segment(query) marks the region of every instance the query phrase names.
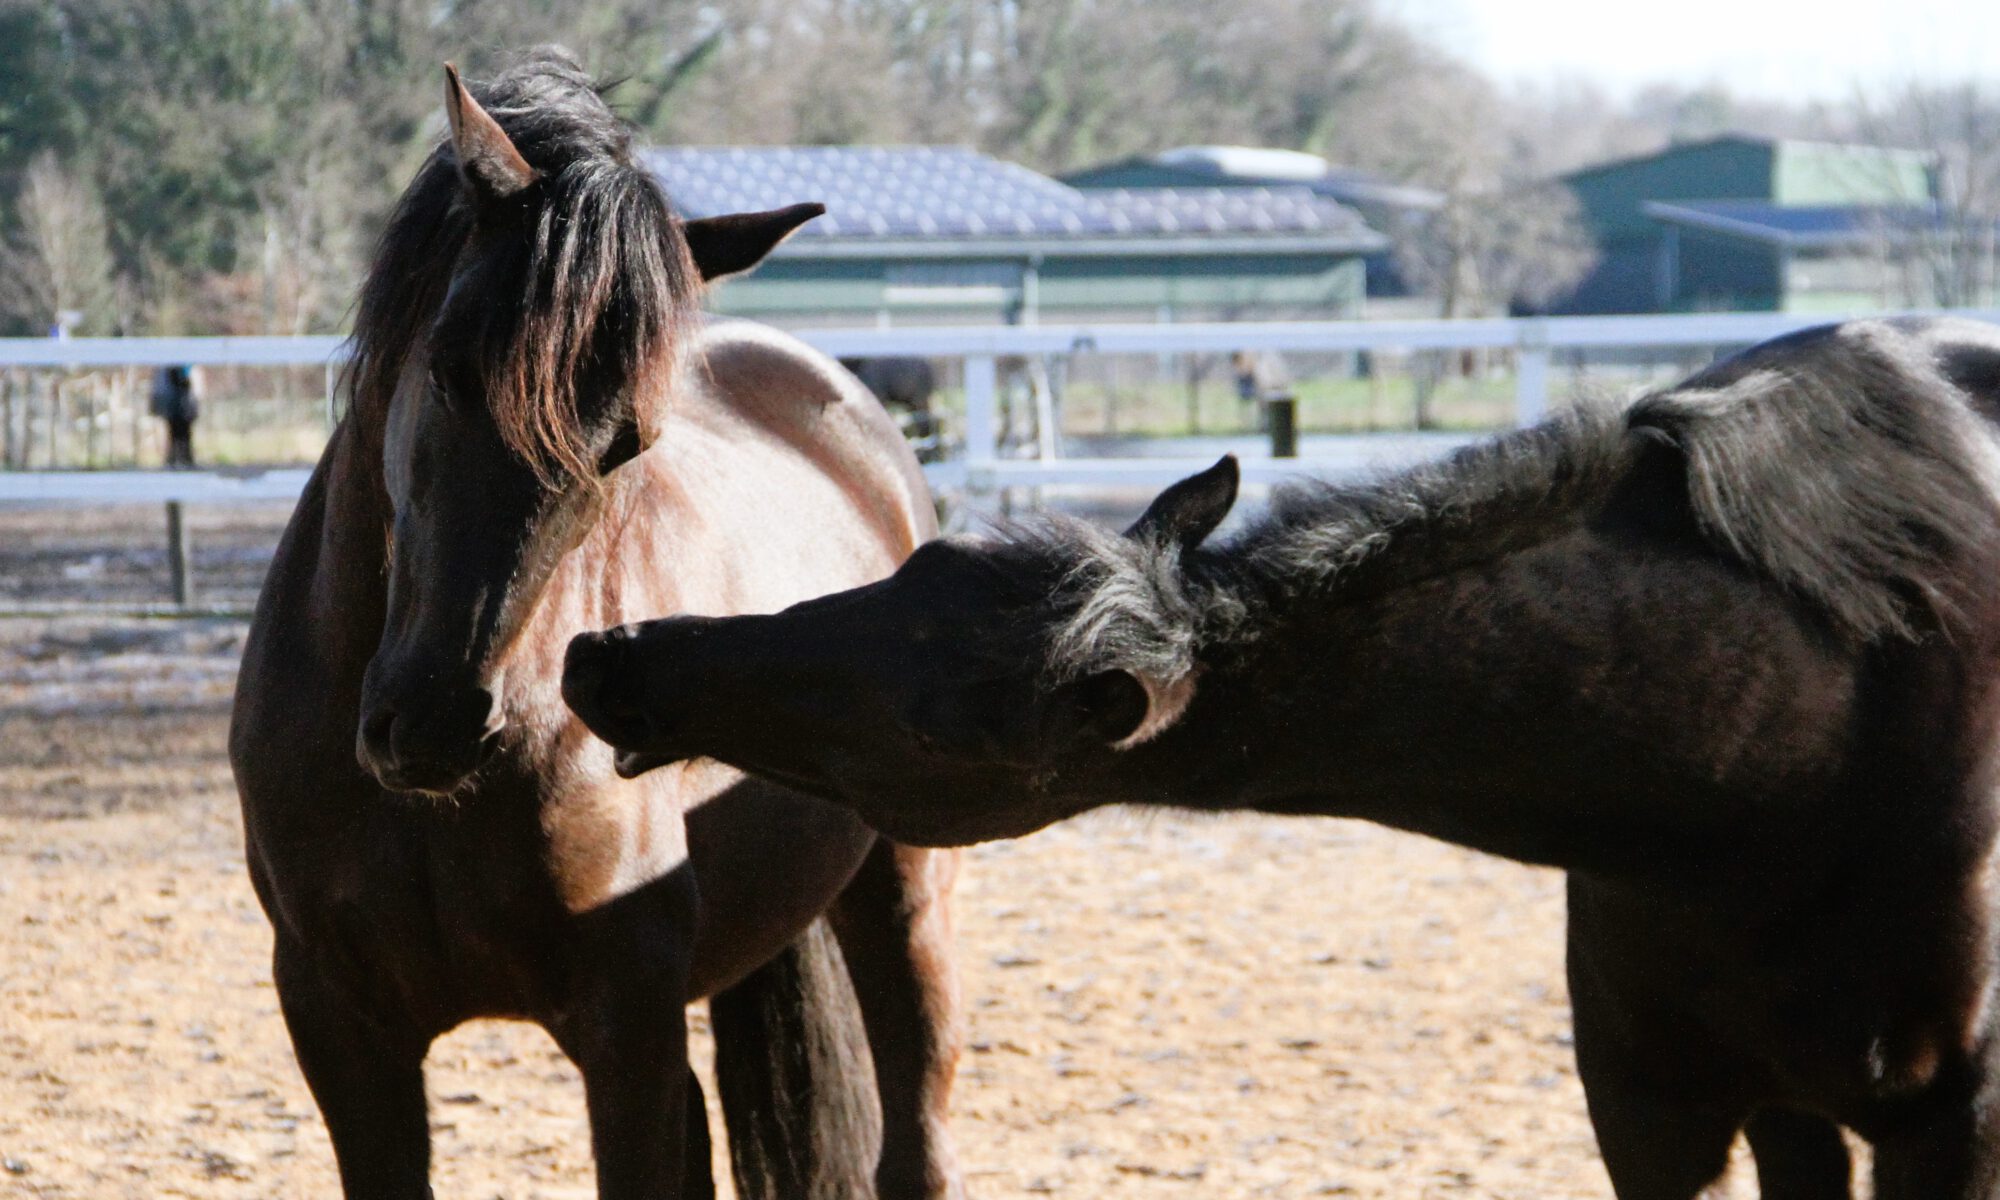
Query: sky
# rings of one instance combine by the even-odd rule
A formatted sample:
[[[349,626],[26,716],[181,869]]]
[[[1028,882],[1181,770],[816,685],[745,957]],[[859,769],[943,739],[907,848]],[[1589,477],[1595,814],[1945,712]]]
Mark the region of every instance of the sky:
[[[1644,5],[1602,0],[1383,0],[1387,7],[1500,80],[1539,83],[1565,77],[1593,79],[1623,94],[1656,80],[1695,86],[1718,82],[1743,95],[1792,99],[1851,100],[1859,86],[1873,91],[1912,81],[1940,82],[1973,77],[2000,83],[2000,0],[1818,0],[1674,0]]]

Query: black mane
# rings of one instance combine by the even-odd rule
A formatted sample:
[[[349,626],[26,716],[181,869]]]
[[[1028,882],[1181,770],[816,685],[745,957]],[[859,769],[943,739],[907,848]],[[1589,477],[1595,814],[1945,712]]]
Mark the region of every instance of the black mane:
[[[1712,549],[1816,605],[1834,625],[1863,641],[1948,629],[1983,586],[2000,537],[2000,453],[1968,387],[2000,374],[2000,331],[1967,322],[1870,322],[1817,329],[1761,345],[1619,411],[1593,406],[1461,450],[1445,459],[1359,484],[1306,483],[1281,489],[1264,517],[1225,544],[1183,558],[1179,548],[1121,538],[1079,522],[1055,518],[1020,533],[1023,549],[1070,564],[1057,601],[1067,610],[1050,662],[1059,677],[1117,666],[1154,679],[1175,679],[1192,669],[1201,645],[1251,638],[1274,600],[1381,590],[1502,556],[1587,519],[1611,500],[1648,449],[1671,451],[1695,525]]]
[[[693,316],[698,281],[670,203],[650,173],[632,158],[631,129],[607,107],[589,76],[563,50],[542,47],[472,91],[539,176],[522,196],[526,270],[517,296],[496,296],[474,353],[485,399],[503,439],[547,481],[559,471],[589,478],[578,425],[578,386],[587,370],[618,388],[671,360]],[[379,431],[398,379],[436,318],[477,219],[448,139],[434,149],[399,201],[382,237],[359,300],[349,377],[355,418]],[[635,404],[657,400],[640,388]]]

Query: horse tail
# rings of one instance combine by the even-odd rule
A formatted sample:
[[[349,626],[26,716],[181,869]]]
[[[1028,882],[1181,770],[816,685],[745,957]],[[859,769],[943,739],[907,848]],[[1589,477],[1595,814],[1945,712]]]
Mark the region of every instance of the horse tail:
[[[821,918],[775,959],[708,1002],[716,1046],[716,1083],[728,1133],[736,1191],[741,1200],[867,1200],[875,1195],[874,1175],[881,1144],[881,1121],[866,1034],[841,952],[825,919]]]

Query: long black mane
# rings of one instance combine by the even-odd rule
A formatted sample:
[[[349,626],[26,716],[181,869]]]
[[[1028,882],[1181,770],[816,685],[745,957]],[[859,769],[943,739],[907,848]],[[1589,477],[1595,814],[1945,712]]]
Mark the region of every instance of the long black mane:
[[[504,441],[548,482],[559,472],[589,478],[578,422],[579,387],[587,373],[606,386],[623,387],[672,360],[694,316],[698,280],[669,202],[652,175],[631,156],[631,129],[606,106],[592,80],[565,51],[542,47],[472,91],[539,176],[521,196],[525,260],[517,292],[487,297],[492,309],[473,350],[482,392]],[[421,347],[478,221],[448,138],[433,151],[399,201],[379,244],[359,301],[349,378],[354,419],[379,432],[391,397],[411,355]],[[635,404],[659,399],[644,388],[634,391]]]
[[[1863,641],[1946,630],[1984,587],[2000,536],[2000,453],[1979,408],[2000,400],[1967,392],[2000,376],[2000,330],[1967,322],[1872,321],[1812,330],[1758,346],[1624,409],[1589,406],[1427,464],[1360,484],[1305,483],[1280,490],[1266,514],[1229,542],[1184,557],[1178,547],[1124,539],[1077,521],[1053,519],[1021,532],[1023,550],[1069,564],[1058,601],[1066,610],[1049,666],[1060,677],[1116,666],[1159,681],[1183,677],[1204,645],[1255,637],[1274,602],[1385,589],[1499,557],[1587,519],[1611,501],[1645,456],[1665,453],[1684,485],[1687,510],[1709,547],[1815,605],[1834,626]]]

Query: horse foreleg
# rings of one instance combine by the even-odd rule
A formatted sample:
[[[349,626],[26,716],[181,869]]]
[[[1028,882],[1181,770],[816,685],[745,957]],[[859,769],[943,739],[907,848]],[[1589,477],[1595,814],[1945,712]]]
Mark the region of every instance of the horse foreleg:
[[[1874,1195],[1877,1200],[1985,1200],[2000,1195],[2000,1075],[1987,1069],[1982,1080],[1970,1080],[1915,1101],[1891,1117],[1864,1130],[1874,1147]]]
[[[691,1069],[686,1073],[685,1162],[683,1200],[714,1200],[713,1149],[704,1094],[698,1077]]]
[[[1607,1067],[1586,1052],[1581,1019],[1575,1042],[1589,1113],[1604,1163],[1618,1200],[1696,1200],[1707,1195],[1727,1169],[1729,1153],[1743,1116],[1732,1107],[1690,1101],[1659,1093]]]
[[[340,987],[337,973],[282,938],[274,953],[274,979],[298,1063],[328,1128],[345,1196],[352,1200],[428,1200],[430,1141],[422,1064],[430,1038],[404,1023],[364,1012],[351,990]]]
[[[1822,1117],[1784,1109],[1765,1109],[1753,1116],[1743,1130],[1753,1153],[1758,1176],[1760,1200],[1848,1200],[1851,1196],[1851,1154],[1837,1124]]]
[[[1576,1062],[1602,1157],[1618,1200],[1696,1200],[1724,1175],[1735,1136],[1751,1114],[1751,1105],[1731,1102],[1728,1069],[1704,1055],[1706,1040],[1676,1017],[1649,1004],[1650,995],[1624,996],[1613,986],[1598,955],[1621,955],[1632,942],[1627,930],[1599,924],[1591,896],[1572,875],[1569,885],[1568,965]]]
[[[704,1115],[700,1131],[690,1131],[690,1118],[699,1111],[699,1091],[691,1091],[685,1007],[696,907],[691,869],[685,868],[575,919],[570,946],[569,993],[561,1010],[545,1024],[583,1077],[600,1200],[660,1200],[713,1194]]]
[[[950,896],[957,869],[958,852],[905,847],[880,838],[833,910],[834,925],[862,1010],[882,1103],[883,1137],[876,1182],[882,1200],[957,1198],[963,1195],[963,1185],[948,1127],[949,1098],[963,1037],[961,1003],[953,959]]]

